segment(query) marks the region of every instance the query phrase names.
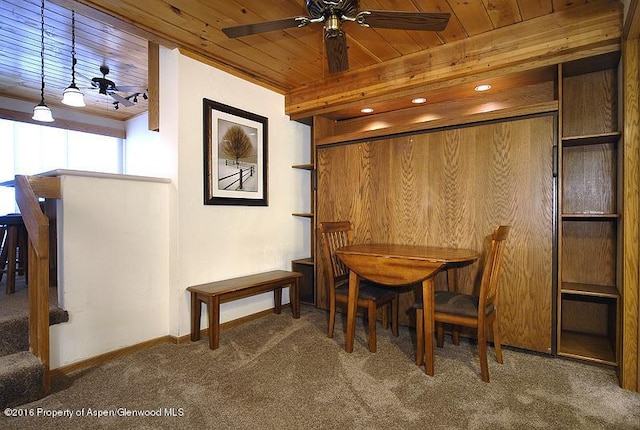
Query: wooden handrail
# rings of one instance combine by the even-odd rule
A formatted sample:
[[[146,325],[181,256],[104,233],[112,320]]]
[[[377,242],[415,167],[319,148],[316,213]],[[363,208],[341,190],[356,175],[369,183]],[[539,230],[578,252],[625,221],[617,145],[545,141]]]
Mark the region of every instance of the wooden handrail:
[[[61,199],[60,179],[53,177],[39,177],[16,175],[15,180],[15,197],[28,233],[29,255],[28,277],[29,281],[28,295],[29,299],[29,339],[30,351],[39,358],[44,368],[43,383],[45,394],[50,392],[50,352],[49,329],[49,291],[50,283],[49,264],[50,254],[49,219],[42,211],[39,201],[40,197],[51,199]]]

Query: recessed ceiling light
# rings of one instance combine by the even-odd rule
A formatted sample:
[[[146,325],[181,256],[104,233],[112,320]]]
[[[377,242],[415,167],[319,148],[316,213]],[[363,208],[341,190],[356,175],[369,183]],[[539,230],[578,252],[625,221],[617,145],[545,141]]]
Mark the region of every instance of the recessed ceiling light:
[[[486,91],[492,88],[493,87],[489,84],[483,84],[476,86],[474,89],[475,91],[480,92]]]
[[[365,113],[372,113],[374,111],[373,108],[364,108],[360,110],[362,111],[360,112]]]
[[[426,98],[422,97],[420,97],[412,99],[412,103],[417,104],[421,104],[426,102]]]

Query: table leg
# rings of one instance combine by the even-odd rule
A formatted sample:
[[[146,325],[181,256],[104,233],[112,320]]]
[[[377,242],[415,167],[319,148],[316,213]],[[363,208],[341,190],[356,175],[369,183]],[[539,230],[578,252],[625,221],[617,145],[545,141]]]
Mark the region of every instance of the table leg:
[[[201,312],[201,302],[197,298],[197,293],[191,291],[191,335],[190,337],[191,341],[196,341],[200,339],[200,334]]]
[[[423,310],[424,320],[423,324],[424,330],[425,371],[426,375],[434,376],[434,357],[433,336],[434,314],[434,308],[433,304],[434,300],[434,285],[433,278],[431,277],[426,279],[422,282],[423,290]]]
[[[345,348],[346,352],[351,353],[353,350],[355,334],[355,329],[357,313],[357,301],[359,286],[359,279],[356,273],[350,270],[347,307],[347,325],[345,343]]]
[[[300,318],[300,278],[296,278],[294,282],[290,286],[289,292],[293,318],[296,319]]]
[[[216,295],[217,296],[210,297],[207,304],[209,324],[209,343],[210,349],[214,350],[219,347],[219,329],[220,325],[219,321],[220,313],[220,297]]]
[[[457,268],[454,266],[450,266],[446,269],[447,271],[448,290],[453,292],[457,291]]]
[[[281,313],[282,297],[282,287],[278,287],[274,289],[274,313],[279,314]]]

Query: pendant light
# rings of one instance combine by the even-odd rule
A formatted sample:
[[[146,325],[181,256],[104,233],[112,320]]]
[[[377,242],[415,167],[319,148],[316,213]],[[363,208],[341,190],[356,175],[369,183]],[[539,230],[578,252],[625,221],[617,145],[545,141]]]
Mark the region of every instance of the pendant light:
[[[72,56],[72,81],[69,87],[64,90],[63,94],[62,103],[69,106],[76,107],[82,107],[86,106],[84,99],[83,93],[79,90],[75,83],[75,66],[77,62],[75,54],[75,13],[72,9],[72,48],[71,52]]]
[[[44,4],[44,0],[42,0],[41,5],[41,100],[39,104],[34,107],[34,111],[32,119],[36,121],[47,122],[53,122],[54,120],[50,108],[45,104],[44,97],[44,90],[45,86],[44,75],[44,12],[45,8]]]

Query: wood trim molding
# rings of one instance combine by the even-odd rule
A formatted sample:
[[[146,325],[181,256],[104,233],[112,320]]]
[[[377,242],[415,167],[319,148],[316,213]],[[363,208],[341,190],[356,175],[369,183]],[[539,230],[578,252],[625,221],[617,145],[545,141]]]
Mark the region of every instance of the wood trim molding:
[[[151,131],[159,131],[160,123],[159,112],[160,114],[159,73],[159,45],[150,41],[148,43],[148,106],[148,129]]]
[[[169,335],[160,337],[109,352],[84,360],[51,370],[51,378],[63,377],[77,371],[95,367],[111,360],[131,354],[158,345],[167,343],[182,344],[190,342],[190,334],[178,337]],[[231,328],[242,324],[246,322],[258,319],[274,313],[274,308],[266,310],[249,315],[224,323],[220,325],[221,330]],[[208,329],[201,330],[201,336],[206,342]]]
[[[109,352],[84,360],[51,370],[51,377],[55,378],[68,375],[74,372],[97,366],[108,361],[121,357],[158,345],[170,342],[170,336],[163,336],[158,338],[149,340],[144,342]]]
[[[126,132],[124,129],[120,129],[75,121],[61,118],[56,118],[54,122],[50,123],[44,123],[32,120],[32,114],[30,113],[0,108],[0,118],[15,121],[47,126],[64,129],[96,134],[124,139],[126,138]]]
[[[638,118],[640,118],[640,39],[626,40],[623,46],[623,115],[624,119],[623,142],[623,214],[622,218],[624,238],[623,243],[623,250],[622,333],[622,343],[623,347],[620,374],[622,388],[640,392],[640,284],[640,178],[640,126]]]
[[[319,146],[367,140],[402,134],[419,132],[438,129],[447,127],[462,126],[471,124],[526,116],[554,112],[558,111],[558,101],[550,101],[528,106],[522,106],[459,117],[448,118],[434,121],[413,123],[384,128],[334,135],[316,139],[316,145]]]
[[[639,4],[640,0],[630,0],[629,5],[626,16],[624,25],[623,36],[625,40],[629,40],[638,39],[640,36],[640,10]]]

